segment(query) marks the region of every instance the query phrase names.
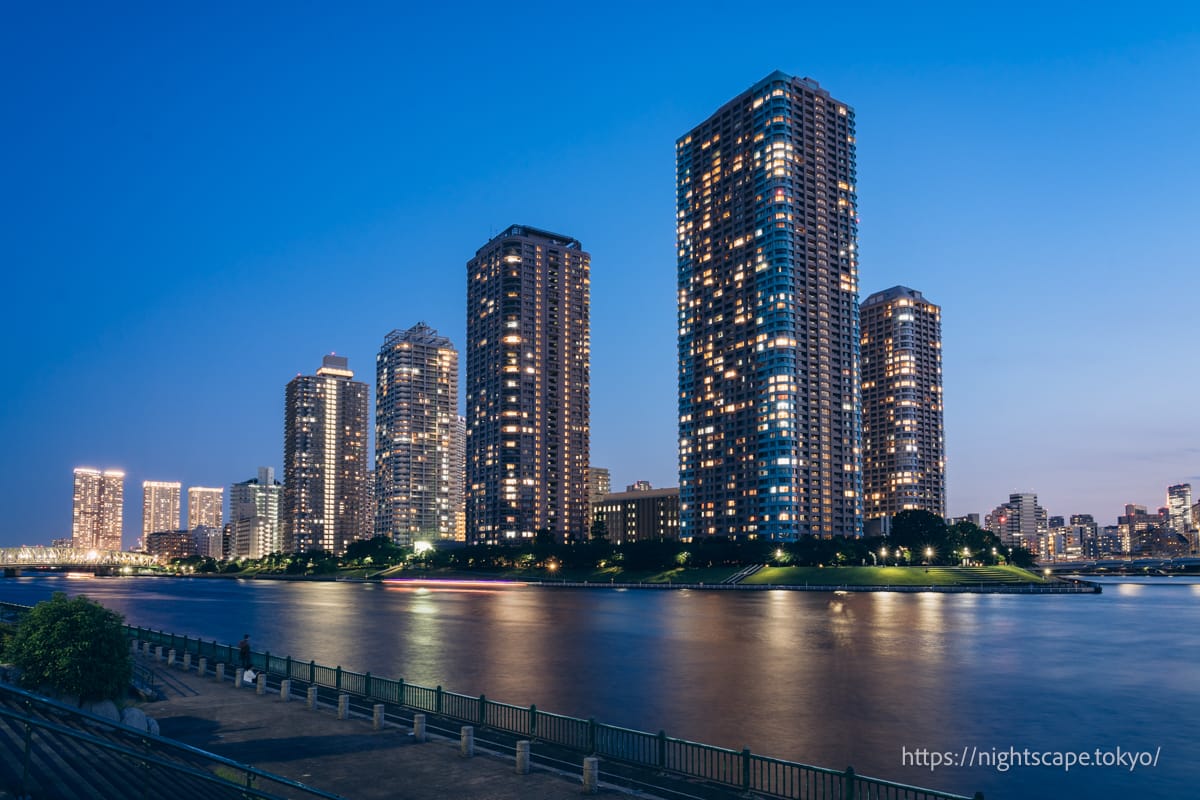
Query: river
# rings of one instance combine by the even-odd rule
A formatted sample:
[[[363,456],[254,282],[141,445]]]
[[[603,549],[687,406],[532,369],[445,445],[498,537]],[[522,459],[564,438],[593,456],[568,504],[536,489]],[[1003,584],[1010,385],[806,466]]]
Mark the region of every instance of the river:
[[[967,794],[982,790],[988,799],[1190,797],[1200,793],[1200,583],[1189,579],[1110,580],[1101,595],[1021,595],[594,590],[475,586],[431,589],[389,584],[152,578],[83,578],[36,576],[0,580],[0,600],[31,604],[57,591],[87,595],[124,615],[128,623],[231,643],[249,631],[256,649],[470,694],[600,721],[820,765]],[[982,767],[916,766],[918,749],[961,755],[972,750],[1057,752],[1136,751],[1158,756],[1156,766],[1114,767]]]

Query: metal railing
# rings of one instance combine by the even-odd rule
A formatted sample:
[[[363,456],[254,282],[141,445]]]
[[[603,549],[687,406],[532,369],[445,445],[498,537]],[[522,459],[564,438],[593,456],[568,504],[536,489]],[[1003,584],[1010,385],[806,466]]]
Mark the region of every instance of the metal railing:
[[[655,734],[542,711],[535,705],[524,707],[452,692],[440,687],[425,687],[398,679],[386,678],[263,652],[252,652],[251,665],[271,675],[353,695],[368,703],[377,702],[550,744],[581,754],[598,756],[628,765],[784,800],[972,800],[965,796],[859,775],[852,769],[840,771],[764,756],[745,749],[739,751],[670,737],[661,731]],[[210,659],[213,667],[219,662],[238,663],[236,646],[133,626],[125,626],[130,638],[175,650],[177,659],[186,653]],[[981,792],[973,800],[983,800]]]

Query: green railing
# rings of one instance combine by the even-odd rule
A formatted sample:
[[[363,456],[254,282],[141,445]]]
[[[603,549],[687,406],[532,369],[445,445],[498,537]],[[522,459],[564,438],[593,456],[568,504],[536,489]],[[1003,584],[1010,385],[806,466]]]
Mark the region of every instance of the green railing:
[[[641,731],[541,711],[535,706],[518,706],[448,691],[439,686],[433,688],[334,667],[256,652],[252,654],[252,665],[266,670],[268,674],[355,695],[368,702],[380,702],[518,736],[542,741],[579,753],[599,756],[634,766],[787,800],[972,800],[966,796],[916,787],[856,774],[852,769],[839,771],[758,755],[745,748],[739,751]],[[130,638],[176,650],[178,659],[185,653],[209,658],[213,662],[238,663],[234,646],[127,625]]]
[[[90,798],[99,796],[173,800],[182,796],[235,800],[247,798],[316,798],[340,800],[339,796],[167,739],[136,730],[10,686],[0,685],[0,787],[18,797]]]
[[[392,679],[265,653],[252,652],[251,665],[272,675],[359,696],[367,701],[387,703],[409,710],[426,712],[460,722],[549,743],[579,753],[599,756],[634,766],[786,800],[971,800],[973,798],[860,775],[850,769],[840,771],[753,754],[749,749],[735,750],[639,731],[542,711],[535,706],[516,706],[445,690],[440,686],[432,688]],[[125,629],[129,638],[176,651],[177,659],[188,653],[209,659],[214,670],[216,663],[239,664],[236,646],[129,625]],[[30,607],[0,602],[0,609],[20,614]],[[983,800],[981,792],[973,800]]]

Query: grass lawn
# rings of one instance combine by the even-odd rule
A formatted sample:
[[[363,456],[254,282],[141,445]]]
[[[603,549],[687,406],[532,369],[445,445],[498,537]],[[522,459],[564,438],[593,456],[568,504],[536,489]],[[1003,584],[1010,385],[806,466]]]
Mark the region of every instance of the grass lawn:
[[[501,580],[524,581],[564,581],[598,583],[719,583],[740,570],[736,567],[695,569],[675,569],[664,571],[640,571],[624,570],[618,567],[609,567],[604,569],[580,570],[559,569],[554,571],[541,569],[483,570],[401,570],[388,574],[389,578],[414,580],[421,579]]]
[[[964,585],[983,583],[1043,583],[1042,578],[1025,570],[1010,566],[987,567],[855,567],[767,567],[744,579],[743,584],[882,586],[899,586]]]

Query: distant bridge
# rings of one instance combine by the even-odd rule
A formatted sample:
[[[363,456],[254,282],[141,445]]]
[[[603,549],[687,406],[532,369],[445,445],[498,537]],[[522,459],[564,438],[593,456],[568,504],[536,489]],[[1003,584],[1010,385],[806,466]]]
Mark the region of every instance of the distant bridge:
[[[67,547],[22,546],[9,548],[0,548],[0,568],[9,576],[18,574],[21,569],[47,568],[72,569],[102,573],[115,573],[125,567],[136,568],[159,567],[156,557],[140,553]]]

